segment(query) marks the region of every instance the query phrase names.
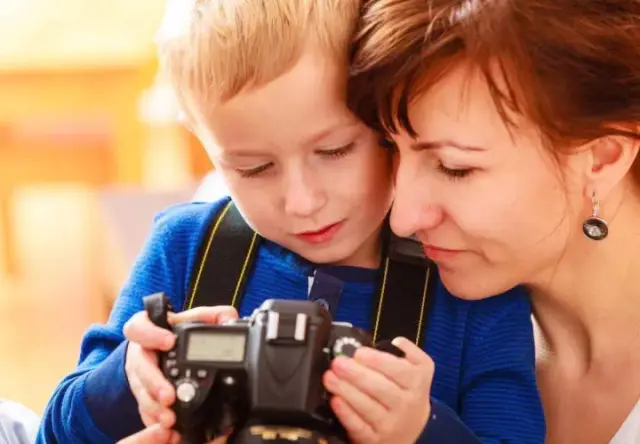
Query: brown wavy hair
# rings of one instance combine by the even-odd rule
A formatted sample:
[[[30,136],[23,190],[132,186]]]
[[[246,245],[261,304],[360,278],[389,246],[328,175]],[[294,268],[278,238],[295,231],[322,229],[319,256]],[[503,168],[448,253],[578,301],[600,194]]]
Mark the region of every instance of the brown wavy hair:
[[[349,92],[349,106],[370,126],[382,132],[395,133],[400,128],[415,136],[408,114],[408,105],[412,99],[429,89],[452,65],[464,60],[481,70],[499,111],[507,124],[514,124],[508,117],[513,112],[524,115],[536,124],[547,142],[556,149],[577,146],[608,135],[619,135],[640,140],[640,0],[366,0],[363,5],[361,18],[353,46]],[[634,177],[640,184],[640,160],[636,159]]]

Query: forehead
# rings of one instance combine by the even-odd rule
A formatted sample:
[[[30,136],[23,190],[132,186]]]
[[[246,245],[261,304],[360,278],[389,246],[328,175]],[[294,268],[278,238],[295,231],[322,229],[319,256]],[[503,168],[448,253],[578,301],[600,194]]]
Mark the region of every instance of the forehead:
[[[542,162],[545,168],[556,169],[553,155],[543,141],[540,129],[525,115],[504,108],[505,116],[500,112],[495,99],[482,72],[465,65],[460,65],[453,68],[427,90],[413,98],[408,109],[409,119],[420,141],[452,140],[461,145],[476,146],[485,149],[488,157],[530,166]],[[409,141],[410,136],[403,131],[400,137],[402,141]],[[504,88],[497,77],[497,87]]]
[[[359,122],[346,106],[346,66],[342,66],[320,53],[308,52],[286,73],[263,86],[247,89],[224,103],[212,107],[205,120],[206,129],[216,139],[217,145],[224,147],[228,146],[264,144],[283,145],[298,144],[319,133],[350,127]]]
[[[508,127],[498,109],[484,77],[480,71],[464,64],[460,64],[455,66],[425,91],[415,97],[411,102],[409,108],[409,118],[414,128],[420,136],[455,138],[458,142],[474,145],[484,145],[513,136],[512,128]],[[522,116],[509,113],[509,118],[522,130],[528,130],[530,126]]]

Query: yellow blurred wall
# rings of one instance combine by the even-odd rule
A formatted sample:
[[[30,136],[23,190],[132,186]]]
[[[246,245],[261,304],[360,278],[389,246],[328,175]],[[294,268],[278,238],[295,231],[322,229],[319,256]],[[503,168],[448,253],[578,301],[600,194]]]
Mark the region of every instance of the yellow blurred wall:
[[[137,64],[154,53],[153,36],[163,14],[165,5],[165,0],[111,0],[107,1],[89,0],[1,0],[0,5],[0,67],[48,66],[65,68],[78,65],[110,65]]]
[[[76,363],[81,335],[90,323],[105,321],[109,304],[96,276],[104,258],[99,257],[99,243],[104,237],[97,196],[104,187],[142,185],[145,164],[156,165],[145,160],[149,129],[140,119],[138,106],[141,94],[152,85],[156,71],[153,35],[164,11],[165,1],[151,0],[0,0],[0,354],[0,396],[20,402],[40,413],[56,384]],[[7,261],[14,263],[7,273]]]

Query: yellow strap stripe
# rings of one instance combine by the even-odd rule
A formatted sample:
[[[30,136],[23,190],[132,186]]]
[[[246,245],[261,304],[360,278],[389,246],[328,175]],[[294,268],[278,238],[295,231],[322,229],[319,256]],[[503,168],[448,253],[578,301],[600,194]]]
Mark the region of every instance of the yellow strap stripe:
[[[373,335],[374,344],[377,340],[380,319],[386,292],[386,284],[389,265],[389,260],[388,256],[385,260],[383,274],[383,278],[381,286],[380,300],[376,316]],[[424,322],[424,311],[427,300],[427,293],[430,277],[431,265],[426,270],[425,280],[423,290],[420,315],[416,333],[415,343],[418,344],[422,333]]]
[[[389,260],[388,256],[385,260],[383,274],[383,278],[381,286],[380,295],[380,300],[378,306],[375,323],[373,335],[373,339],[374,345],[377,340],[379,325],[380,318],[383,305],[386,287],[387,274],[389,265]]]
[[[236,303],[241,284],[244,278],[253,249],[258,236],[256,232],[254,232],[251,243],[244,261],[242,269],[236,285],[232,301],[232,306],[237,308]]]
[[[421,306],[420,315],[419,321],[417,329],[416,339],[415,343],[419,345],[420,338],[423,331],[423,327],[425,306],[427,299],[427,291],[430,278],[431,265],[427,268],[425,281],[423,289],[423,294]]]
[[[206,260],[209,254],[210,248],[215,235],[221,223],[230,208],[231,208],[232,202],[231,200],[226,206],[218,217],[209,237],[196,277],[192,291],[187,308],[187,309],[191,309],[194,301]]]

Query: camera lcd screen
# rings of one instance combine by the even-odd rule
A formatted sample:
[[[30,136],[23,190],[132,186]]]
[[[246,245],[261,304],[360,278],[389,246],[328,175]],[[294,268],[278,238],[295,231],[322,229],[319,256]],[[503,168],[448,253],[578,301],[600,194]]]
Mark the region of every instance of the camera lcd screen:
[[[244,358],[244,353],[246,338],[244,333],[240,332],[223,332],[218,330],[214,331],[209,331],[193,332],[189,334],[186,356],[187,360],[193,361],[242,362]]]

